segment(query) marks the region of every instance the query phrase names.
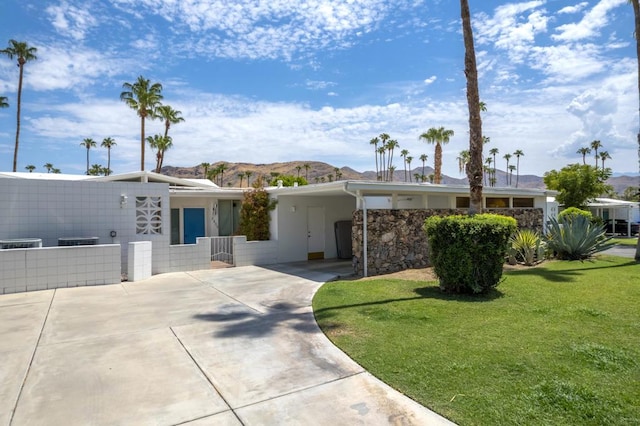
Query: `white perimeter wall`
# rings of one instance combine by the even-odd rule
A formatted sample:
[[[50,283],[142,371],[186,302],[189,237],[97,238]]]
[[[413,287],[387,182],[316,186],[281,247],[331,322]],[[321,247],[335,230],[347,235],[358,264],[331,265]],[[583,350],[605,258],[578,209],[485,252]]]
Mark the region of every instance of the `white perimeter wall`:
[[[159,183],[26,180],[7,178],[0,178],[0,239],[41,238],[44,247],[57,246],[59,237],[99,237],[99,244],[120,244],[122,270],[127,271],[127,247],[129,242],[138,241],[153,241],[154,263],[169,260],[170,222],[169,197],[168,185]],[[136,196],[147,196],[162,197],[162,208],[163,226],[162,235],[136,234]],[[121,207],[121,195],[127,196],[127,203]],[[110,231],[116,231],[117,235],[114,239],[110,235]]]
[[[271,240],[278,240],[278,262],[306,261],[308,252],[307,223],[307,213],[309,207],[324,207],[325,217],[325,258],[337,258],[334,228],[334,222],[342,220],[352,220],[353,212],[356,208],[356,199],[349,195],[328,197],[282,196],[278,197],[277,211],[273,213],[271,231],[272,231]],[[295,211],[292,210],[295,205]]]

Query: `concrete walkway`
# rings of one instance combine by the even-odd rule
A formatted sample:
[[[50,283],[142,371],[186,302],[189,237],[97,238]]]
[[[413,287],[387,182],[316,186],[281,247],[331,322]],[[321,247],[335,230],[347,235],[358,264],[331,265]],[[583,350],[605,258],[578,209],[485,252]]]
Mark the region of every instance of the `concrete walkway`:
[[[198,425],[288,425],[393,424],[438,425],[451,423],[388,387],[370,375],[330,343],[316,325],[311,308],[312,295],[322,284],[349,270],[352,265],[332,263],[280,265],[271,268],[247,267],[159,275],[145,281],[105,286],[62,289],[0,296],[0,425]]]

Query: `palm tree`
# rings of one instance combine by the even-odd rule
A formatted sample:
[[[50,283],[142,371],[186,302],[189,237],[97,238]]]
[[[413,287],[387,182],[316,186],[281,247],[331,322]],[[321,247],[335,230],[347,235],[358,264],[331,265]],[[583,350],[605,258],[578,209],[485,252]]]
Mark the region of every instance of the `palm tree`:
[[[598,140],[595,140],[591,142],[590,146],[595,152],[595,167],[597,171],[598,165],[598,160],[599,158],[598,153],[598,149],[602,147],[602,143]]]
[[[300,173],[302,169],[302,166],[298,165],[295,168],[297,172],[297,178],[301,177],[300,176]]]
[[[172,147],[172,138],[169,136],[165,136],[157,134],[156,135],[147,137],[150,147],[157,150],[156,157],[156,164],[155,173],[160,173],[163,165],[164,157],[166,151]]]
[[[249,188],[250,184],[250,177],[252,176],[253,172],[249,171],[245,171],[245,175],[247,179],[247,185]]]
[[[7,108],[9,107],[8,98],[3,96],[0,96],[0,108]]]
[[[335,180],[337,181],[339,180],[339,176],[341,175],[340,169],[338,167],[334,167],[333,171],[334,171],[335,176]]]
[[[220,172],[221,179],[220,180],[220,186],[223,186],[224,184],[224,172],[229,169],[229,168],[228,164],[223,162],[218,167],[218,168]]]
[[[393,180],[392,176],[391,167],[393,164],[393,155],[395,148],[399,148],[400,145],[399,145],[398,141],[394,139],[390,139],[386,144],[387,151],[389,152],[387,168],[388,172],[387,177],[387,181],[391,181]],[[394,169],[395,171],[395,166]]]
[[[419,158],[422,163],[422,174],[423,178],[422,181],[424,181],[425,173],[425,165],[428,158],[427,154],[421,154]]]
[[[503,157],[506,161],[506,167],[505,171],[506,179],[506,185],[509,186],[510,186],[510,179],[508,171],[509,171],[509,165],[510,159],[512,156],[513,155],[506,153]]]
[[[413,157],[411,156],[406,156],[405,158],[406,164],[409,169],[410,172],[411,170],[411,163],[413,159]],[[409,172],[409,180],[411,183],[411,175]],[[405,180],[406,182],[406,177]]]
[[[378,157],[378,145],[380,141],[378,137],[374,137],[369,141],[370,145],[373,145],[374,147],[375,158],[376,164],[376,174],[377,180],[379,180],[379,176]]]
[[[164,137],[168,137],[168,132],[172,124],[176,124],[184,121],[184,119],[181,115],[181,111],[175,110],[169,105],[158,105],[154,113],[154,118],[158,119],[163,120],[165,127]]]
[[[139,76],[136,82],[132,83],[125,82],[122,86],[124,90],[120,95],[120,99],[126,103],[130,108],[135,110],[140,118],[141,122],[141,171],[144,171],[145,147],[145,121],[147,117],[155,118],[155,111],[163,98],[162,93],[162,86],[159,82],[151,84],[149,80],[144,78],[143,76]]]
[[[25,169],[29,171],[29,173],[32,173],[35,169],[36,167],[35,166],[30,164],[25,167]]]
[[[492,171],[493,179],[496,180],[496,156],[499,152],[498,148],[492,148],[489,152],[493,157],[493,169]]]
[[[237,175],[240,180],[240,187],[242,187],[243,182],[245,175],[244,171],[237,174]]]
[[[50,163],[46,163],[42,166],[47,170],[47,173],[50,173],[52,171],[53,167],[54,166]]]
[[[386,147],[384,145],[378,148],[378,152],[380,156],[380,172],[377,179],[381,181],[384,180],[385,172],[384,168]]]
[[[386,153],[388,150],[387,146],[388,142],[391,138],[389,134],[385,133],[380,133],[379,138],[382,144],[381,148],[379,152],[381,155],[380,164],[381,180],[386,180],[386,175],[388,175],[388,170],[386,170]]]
[[[483,168],[484,174],[484,185],[488,184],[487,183],[487,175],[491,175],[492,168],[491,167],[492,161],[493,161],[491,157],[487,157],[485,160],[485,164]]]
[[[89,170],[88,169],[87,175],[98,176],[102,174],[104,170],[104,168],[99,164],[93,164]]]
[[[582,155],[583,163],[583,165],[586,165],[586,155],[591,153],[591,149],[588,147],[582,147],[577,150],[577,153]]]
[[[305,170],[305,180],[309,181],[308,180],[308,171],[309,171],[311,167],[308,163],[304,163],[303,166]]]
[[[403,149],[400,154],[401,157],[403,157],[404,171],[404,177],[405,183],[407,180],[407,165],[406,158],[409,153],[410,152],[406,149]]]
[[[17,56],[17,64],[19,68],[19,79],[17,97],[17,120],[15,145],[13,163],[13,172],[17,172],[17,159],[19,143],[21,106],[21,100],[23,81],[23,76],[24,66],[26,63],[37,59],[36,53],[38,48],[28,46],[27,42],[21,42],[11,39],[9,41],[9,47],[0,51],[1,54],[5,55],[11,59]]]
[[[415,182],[419,182],[420,180],[424,181],[424,179],[421,179],[421,175],[418,173],[414,173],[414,176],[413,174],[415,181]],[[424,175],[422,175],[422,178],[424,178]]]
[[[521,156],[524,156],[524,154],[522,150],[518,149],[513,153],[514,157],[515,155],[517,160],[516,169],[516,186],[514,187],[518,188],[519,178],[519,161]]]
[[[509,187],[512,183],[512,179],[513,171],[516,170],[516,166],[514,165],[509,165],[507,168],[509,172]]]
[[[390,165],[389,168],[389,181],[392,182],[393,180],[393,174],[396,169],[396,166],[394,165]]]
[[[211,165],[207,162],[204,162],[199,165],[203,168],[203,179],[205,179],[208,173],[208,170]]]
[[[469,159],[470,155],[468,150],[462,150],[457,158],[459,167],[459,173],[464,173],[466,169],[466,166],[469,161]]]
[[[53,174],[60,174],[61,172],[62,171],[58,168],[52,168],[51,171]]]
[[[107,176],[111,173],[110,164],[110,152],[112,147],[117,145],[115,141],[110,137],[106,137],[108,138],[104,138],[101,144],[101,147],[103,147],[107,148],[108,152],[108,161],[106,170],[107,170],[106,176]]]
[[[604,166],[605,164],[605,160],[607,159],[611,159],[611,158],[610,154],[606,151],[601,151],[599,154],[602,164],[602,170],[606,169],[605,168]]]
[[[434,166],[434,181],[437,185],[441,183],[442,155],[442,145],[446,144],[454,134],[454,131],[443,127],[431,128],[427,132],[422,134],[420,137],[429,143],[435,143]]]
[[[636,49],[637,61],[638,65],[637,74],[639,94],[640,96],[640,4],[639,0],[629,0],[632,5],[634,12],[634,32],[636,40]],[[640,262],[640,238],[639,236],[636,248],[635,257],[636,261]],[[640,127],[637,136],[638,149],[640,153]]]
[[[469,214],[473,215],[481,211],[482,205],[482,183],[483,177],[482,164],[483,158],[482,154],[483,150],[482,125],[480,110],[480,103],[475,52],[468,0],[460,0],[464,43],[465,49],[465,74],[467,82],[467,100],[469,113],[470,153],[470,161],[467,167],[467,174],[470,186],[470,201]]]
[[[89,152],[90,148],[94,148],[97,146],[95,141],[93,139],[89,138],[85,138],[79,145],[85,147],[87,151],[86,156],[87,154],[86,163],[86,173],[88,176],[89,172]]]

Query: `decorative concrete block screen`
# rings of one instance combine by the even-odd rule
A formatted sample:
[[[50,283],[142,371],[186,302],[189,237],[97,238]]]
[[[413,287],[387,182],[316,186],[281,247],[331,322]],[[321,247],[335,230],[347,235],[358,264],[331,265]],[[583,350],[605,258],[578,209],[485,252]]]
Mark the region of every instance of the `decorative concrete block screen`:
[[[0,294],[60,288],[121,283],[121,273],[120,245],[96,245],[94,246],[51,247],[28,249],[18,249],[0,250]]]
[[[368,275],[372,276],[395,272],[407,269],[418,269],[430,266],[427,239],[422,227],[426,218],[435,215],[447,216],[454,214],[467,214],[467,209],[432,209],[380,210],[367,210],[368,258]],[[483,212],[515,217],[520,228],[532,229],[542,232],[543,226],[543,210],[538,207],[528,209],[487,209]],[[363,210],[355,210],[353,217],[353,228],[352,239],[353,253],[357,261],[358,274],[363,274],[364,270],[363,259]]]

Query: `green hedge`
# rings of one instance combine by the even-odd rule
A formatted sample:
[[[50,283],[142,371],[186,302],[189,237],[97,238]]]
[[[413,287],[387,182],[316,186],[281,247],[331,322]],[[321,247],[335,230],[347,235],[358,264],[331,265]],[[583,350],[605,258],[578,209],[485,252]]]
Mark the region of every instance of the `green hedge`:
[[[424,229],[427,234],[430,250],[430,260],[439,279],[441,289],[448,292],[463,293],[485,293],[499,284],[502,274],[504,259],[509,243],[509,238],[517,229],[517,223],[514,218],[492,214],[481,214],[473,216],[456,215],[444,217],[434,216],[427,219],[424,225]]]

